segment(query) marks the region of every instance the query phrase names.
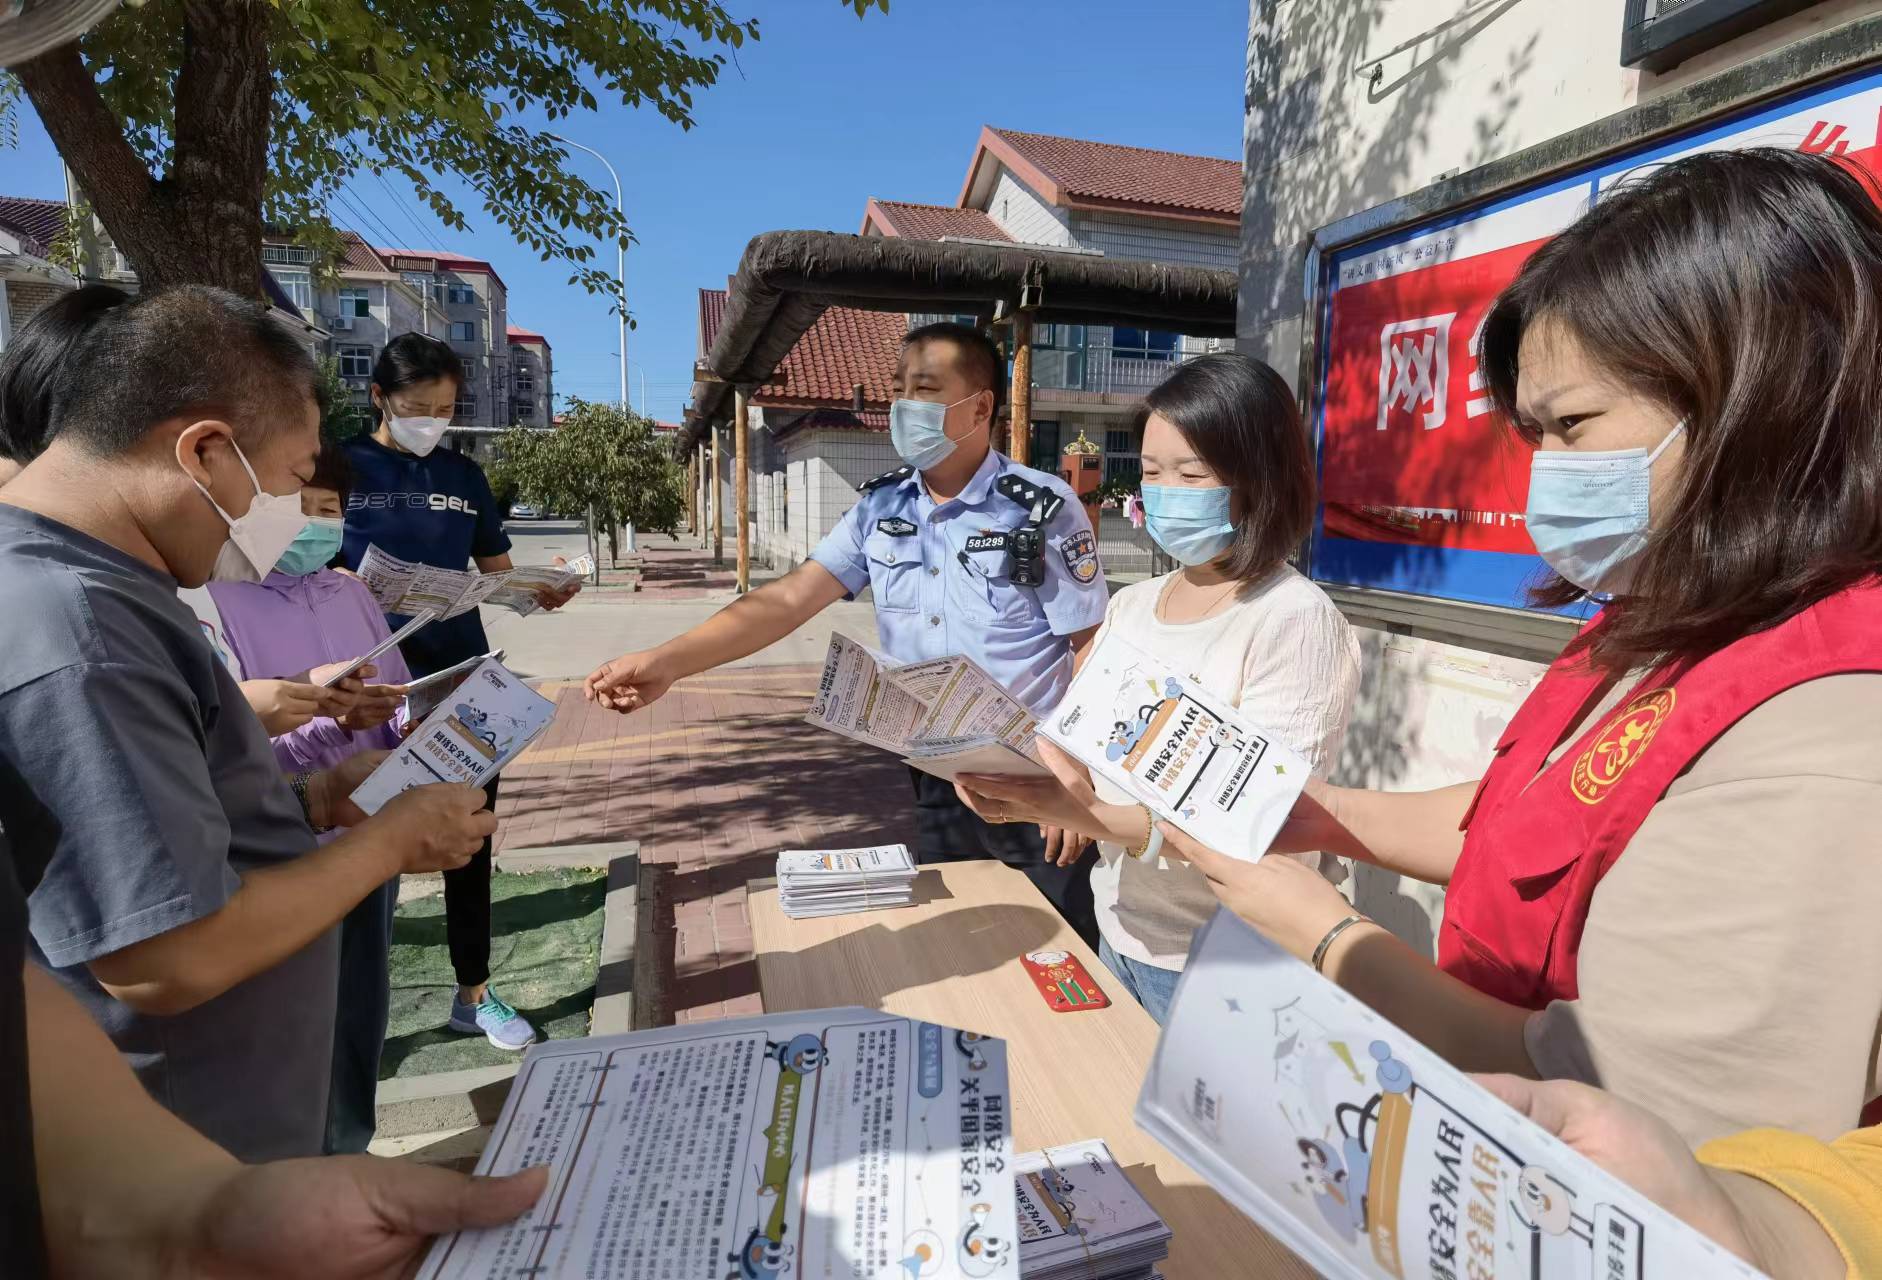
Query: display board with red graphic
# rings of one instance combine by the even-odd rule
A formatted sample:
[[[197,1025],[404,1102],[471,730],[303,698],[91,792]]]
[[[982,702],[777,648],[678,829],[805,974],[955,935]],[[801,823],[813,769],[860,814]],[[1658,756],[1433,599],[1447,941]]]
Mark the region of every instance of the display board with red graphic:
[[[1461,211],[1438,222],[1336,251],[1328,256],[1317,301],[1321,360],[1316,397],[1322,506],[1313,547],[1312,576],[1321,581],[1495,605],[1524,606],[1526,589],[1544,574],[1524,528],[1529,451],[1494,414],[1477,362],[1481,321],[1490,304],[1536,248],[1574,221],[1619,180],[1640,167],[1707,150],[1765,145],[1836,154],[1882,172],[1882,73],[1869,72],[1723,119],[1496,202]]]

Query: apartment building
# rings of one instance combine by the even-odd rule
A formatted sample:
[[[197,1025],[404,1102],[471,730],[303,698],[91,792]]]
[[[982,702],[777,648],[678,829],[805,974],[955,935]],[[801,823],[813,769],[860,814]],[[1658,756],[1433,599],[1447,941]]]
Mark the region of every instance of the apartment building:
[[[553,418],[553,363],[551,346],[543,335],[510,324],[507,328],[511,372],[511,414],[514,425],[546,429],[551,427]]]
[[[426,315],[439,325],[433,332],[448,342],[464,363],[465,381],[446,443],[461,452],[485,457],[495,437],[512,425],[512,383],[506,287],[492,265],[484,260],[440,251],[379,248],[375,252],[405,283],[426,298]]]
[[[66,207],[62,201],[0,196],[0,351],[6,350],[16,329],[62,292],[77,286],[74,276],[53,261],[54,245],[65,225]]]

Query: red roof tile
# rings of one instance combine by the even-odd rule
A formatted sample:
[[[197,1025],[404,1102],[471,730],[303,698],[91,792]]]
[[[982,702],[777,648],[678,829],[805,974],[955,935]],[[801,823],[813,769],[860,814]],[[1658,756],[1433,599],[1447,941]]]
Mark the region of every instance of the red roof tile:
[[[339,229],[342,246],[339,267],[342,271],[349,270],[380,274],[390,273],[390,267],[365,240],[352,231]]]
[[[830,306],[800,338],[781,363],[772,380],[754,392],[753,403],[784,406],[825,404],[847,406],[852,403],[854,386],[861,384],[866,405],[885,412],[891,400],[890,383],[902,338],[907,331],[907,315],[901,314]],[[700,289],[703,349],[708,351],[723,319],[727,291]]]
[[[375,252],[387,262],[387,269],[398,269],[391,266],[391,259],[398,257],[435,260],[441,269],[487,274],[501,283],[501,279],[492,264],[485,260],[439,250],[376,247]]]
[[[506,336],[509,342],[529,344],[530,343],[539,344],[546,348],[550,347],[548,340],[541,334],[512,325],[506,325]]]
[[[989,215],[980,209],[880,200],[872,198],[867,205],[864,223],[865,234],[872,219],[885,235],[926,240],[957,238],[1011,242],[1011,238]]]
[[[1119,206],[1222,219],[1239,217],[1243,202],[1241,163],[1236,161],[990,128],[984,129],[963,192],[963,204],[985,154],[989,152],[1028,178],[1043,178],[1048,190],[1039,193],[1055,203]]]
[[[0,226],[12,232],[22,240],[22,251],[36,257],[46,257],[65,226],[67,207],[63,201],[24,197],[0,196]]]

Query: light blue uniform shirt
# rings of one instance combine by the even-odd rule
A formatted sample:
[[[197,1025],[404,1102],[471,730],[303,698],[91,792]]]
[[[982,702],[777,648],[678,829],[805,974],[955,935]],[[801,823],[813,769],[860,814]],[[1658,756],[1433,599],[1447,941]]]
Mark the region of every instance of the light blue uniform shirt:
[[[851,595],[872,586],[881,646],[891,658],[904,663],[960,654],[971,658],[1037,715],[1045,714],[1060,700],[1073,674],[1069,636],[1102,623],[1109,600],[1092,529],[1084,509],[1061,479],[1020,465],[992,450],[958,497],[936,505],[915,473],[866,488],[859,501],[810,557],[837,578]],[[1004,477],[1015,477],[1037,493],[1048,489],[1063,499],[1057,511],[1040,526],[1045,538],[1043,586],[1014,585],[1003,536],[1029,522],[1031,509],[998,490]]]

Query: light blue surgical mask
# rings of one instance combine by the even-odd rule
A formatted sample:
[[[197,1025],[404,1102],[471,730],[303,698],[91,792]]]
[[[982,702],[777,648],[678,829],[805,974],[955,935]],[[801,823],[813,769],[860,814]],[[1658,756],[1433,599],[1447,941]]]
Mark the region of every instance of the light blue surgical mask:
[[[1231,490],[1226,487],[1177,487],[1145,485],[1141,492],[1146,528],[1158,545],[1185,567],[1206,564],[1220,557],[1233,542],[1236,530],[1231,520]]]
[[[283,574],[298,576],[310,574],[328,565],[340,549],[343,539],[344,521],[333,518],[315,517],[309,519],[303,529],[275,563],[275,569]]]
[[[1626,591],[1631,575],[1631,565],[1647,544],[1650,525],[1651,466],[1685,428],[1682,421],[1651,451],[1645,448],[1599,452],[1537,451],[1532,458],[1526,517],[1528,532],[1541,558],[1561,577],[1590,594],[1611,595]]]
[[[969,396],[948,405],[911,399],[896,399],[890,408],[890,430],[893,447],[906,464],[917,471],[925,471],[945,461],[956,449],[958,442],[946,434],[945,418],[948,410],[973,398]]]

